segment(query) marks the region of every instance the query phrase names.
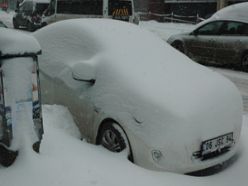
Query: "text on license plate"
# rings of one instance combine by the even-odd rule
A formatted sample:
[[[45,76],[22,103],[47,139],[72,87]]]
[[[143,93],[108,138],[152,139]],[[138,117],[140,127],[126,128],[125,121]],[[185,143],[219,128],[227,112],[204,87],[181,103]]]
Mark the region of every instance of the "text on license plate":
[[[202,144],[202,153],[203,155],[211,153],[222,149],[226,147],[230,147],[233,143],[233,133],[229,133],[224,135],[208,140],[204,141]]]

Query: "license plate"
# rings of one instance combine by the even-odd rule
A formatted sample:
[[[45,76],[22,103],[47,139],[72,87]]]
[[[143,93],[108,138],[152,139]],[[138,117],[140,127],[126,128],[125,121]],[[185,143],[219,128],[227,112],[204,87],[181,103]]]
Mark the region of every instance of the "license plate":
[[[202,154],[203,156],[217,151],[220,151],[225,148],[230,147],[233,143],[234,139],[233,141],[233,133],[229,133],[224,135],[208,140],[207,140],[202,143]]]

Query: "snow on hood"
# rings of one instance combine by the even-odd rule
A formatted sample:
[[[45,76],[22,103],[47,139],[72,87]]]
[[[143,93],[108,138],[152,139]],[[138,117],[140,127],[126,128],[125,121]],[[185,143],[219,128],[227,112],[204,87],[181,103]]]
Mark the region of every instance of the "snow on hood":
[[[34,34],[43,48],[43,54],[40,59],[42,62],[40,65],[40,71],[46,71],[50,76],[59,77],[65,69],[79,63],[90,63],[96,67],[96,84],[90,89],[92,97],[96,105],[105,110],[113,109],[113,113],[120,113],[119,108],[124,107],[136,116],[138,115],[142,118],[148,118],[153,123],[158,122],[164,125],[166,119],[168,123],[175,123],[174,118],[183,118],[191,123],[192,118],[199,121],[211,118],[213,126],[216,122],[223,123],[227,122],[218,120],[213,117],[229,119],[228,114],[235,120],[240,113],[242,108],[240,95],[234,85],[224,77],[194,62],[173,48],[158,37],[148,31],[146,31],[133,24],[113,20],[95,19],[78,19],[72,20],[62,21],[43,28]],[[150,117],[152,113],[157,113],[157,117]]]
[[[30,55],[38,54],[42,51],[38,42],[33,36],[22,33],[11,29],[1,28],[0,31],[0,44],[1,42],[0,49],[0,57],[3,56],[16,56],[16,55],[20,56],[29,54]]]

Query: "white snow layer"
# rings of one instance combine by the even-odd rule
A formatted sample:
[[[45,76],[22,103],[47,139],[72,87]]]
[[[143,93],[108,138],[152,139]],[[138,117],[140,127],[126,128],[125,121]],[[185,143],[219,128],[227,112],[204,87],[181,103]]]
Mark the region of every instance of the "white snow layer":
[[[229,6],[226,7],[216,12],[210,19],[217,20],[219,19],[230,20],[242,21],[248,23],[248,11],[247,13],[248,6],[248,2],[244,2],[246,3],[240,3]]]
[[[28,53],[30,54],[31,53],[35,54],[39,52],[40,52],[41,49],[39,44],[36,39],[35,39],[30,35],[10,29],[5,28],[1,28],[0,31],[0,56],[9,55],[20,55]]]
[[[104,186],[134,186],[138,185],[143,186],[195,186],[231,186],[235,185],[240,186],[246,186],[248,181],[247,175],[248,167],[248,115],[244,115],[243,119],[243,130],[241,138],[241,145],[239,151],[237,160],[227,168],[220,173],[207,177],[194,177],[165,172],[150,171],[142,168],[131,163],[125,158],[125,154],[119,154],[110,152],[99,146],[92,145],[80,140],[78,132],[67,109],[61,106],[52,105],[54,106],[44,105],[43,110],[45,133],[41,146],[41,153],[37,154],[31,151],[21,151],[14,165],[8,168],[0,167],[0,185],[3,186],[66,186],[70,185],[75,186],[91,186],[95,185]]]

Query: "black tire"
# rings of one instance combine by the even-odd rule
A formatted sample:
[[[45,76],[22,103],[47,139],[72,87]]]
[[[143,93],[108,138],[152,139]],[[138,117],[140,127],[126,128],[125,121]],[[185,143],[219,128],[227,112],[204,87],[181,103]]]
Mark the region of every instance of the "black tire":
[[[182,42],[180,41],[175,41],[170,45],[172,46],[179,51],[183,53],[185,53],[184,47]]]
[[[120,152],[124,150],[127,146],[126,142],[125,141],[125,137],[121,136],[125,133],[123,132],[125,131],[121,132],[114,127],[114,125],[115,125],[119,126],[116,123],[112,122],[110,123],[104,124],[100,131],[99,138],[98,137],[99,144],[100,144],[107,149],[113,152]]]
[[[33,32],[35,29],[32,23],[30,22],[28,22],[27,25],[27,30],[31,32]]]
[[[19,29],[19,25],[17,23],[15,19],[13,19],[13,25],[14,29]]]
[[[41,28],[45,27],[46,25],[47,27],[47,23],[45,22],[44,22],[41,24]]]
[[[18,151],[12,151],[6,148],[2,145],[0,145],[0,164],[4,166],[4,167],[8,167],[12,165],[14,162],[18,154]]]
[[[247,72],[248,72],[248,52],[247,52],[242,56],[241,63],[241,67],[242,69],[240,70]]]

